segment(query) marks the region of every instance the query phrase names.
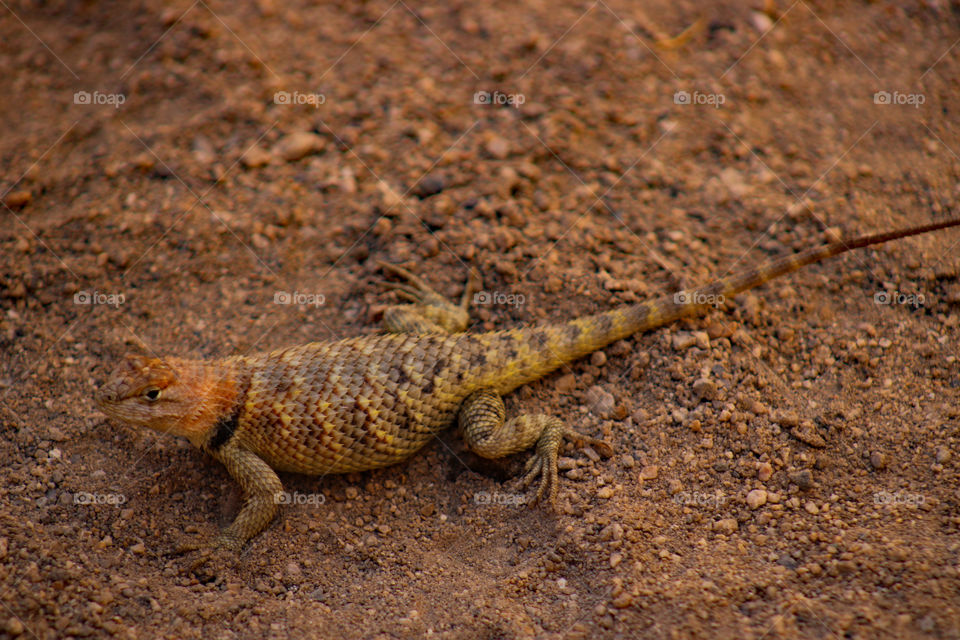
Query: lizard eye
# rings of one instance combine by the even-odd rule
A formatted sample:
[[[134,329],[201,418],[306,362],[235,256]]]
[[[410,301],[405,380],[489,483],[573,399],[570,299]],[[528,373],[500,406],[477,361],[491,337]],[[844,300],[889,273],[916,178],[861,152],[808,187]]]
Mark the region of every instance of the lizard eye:
[[[148,401],[152,402],[157,400],[160,396],[160,389],[155,387],[151,387],[144,391],[143,395]]]

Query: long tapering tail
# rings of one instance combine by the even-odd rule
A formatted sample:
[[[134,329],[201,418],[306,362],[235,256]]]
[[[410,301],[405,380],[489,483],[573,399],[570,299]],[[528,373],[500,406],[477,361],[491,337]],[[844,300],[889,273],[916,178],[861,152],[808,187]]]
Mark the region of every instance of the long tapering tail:
[[[510,366],[482,373],[481,377],[502,393],[539,378],[562,365],[599,349],[615,341],[637,333],[661,327],[681,318],[702,314],[710,307],[725,299],[816,262],[853,250],[960,225],[960,218],[833,242],[776,259],[759,267],[725,277],[698,288],[661,297],[655,300],[616,309],[540,328],[521,329],[499,332],[492,348],[504,348],[517,354]]]

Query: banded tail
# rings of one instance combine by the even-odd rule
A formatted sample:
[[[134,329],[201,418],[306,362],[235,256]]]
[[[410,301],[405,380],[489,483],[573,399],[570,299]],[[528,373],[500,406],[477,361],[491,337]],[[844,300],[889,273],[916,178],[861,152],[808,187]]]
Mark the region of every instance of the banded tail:
[[[478,385],[492,387],[503,393],[537,379],[561,366],[625,337],[667,325],[679,319],[701,314],[716,301],[725,299],[816,262],[853,250],[960,225],[960,217],[945,221],[833,242],[773,260],[759,267],[723,278],[691,291],[683,291],[653,300],[539,328],[516,329],[490,334],[489,350],[512,355],[505,366],[502,358],[490,360],[502,363],[498,368],[478,372]]]

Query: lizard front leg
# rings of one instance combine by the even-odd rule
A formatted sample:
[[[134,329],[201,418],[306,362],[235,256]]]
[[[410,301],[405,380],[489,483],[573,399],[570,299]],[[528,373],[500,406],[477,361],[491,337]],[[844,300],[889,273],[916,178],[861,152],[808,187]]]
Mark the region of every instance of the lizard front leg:
[[[183,570],[187,573],[196,573],[203,565],[213,565],[214,569],[204,569],[204,574],[214,578],[219,571],[221,564],[230,564],[236,559],[236,554],[250,538],[262,531],[271,521],[278,511],[283,489],[282,484],[275,472],[257,455],[239,446],[235,441],[231,441],[218,450],[210,452],[213,457],[223,463],[228,472],[240,485],[243,496],[243,505],[232,523],[223,530],[210,545],[189,543],[180,545],[175,553],[200,552],[198,557]]]
[[[252,537],[260,532],[271,522],[278,510],[283,490],[282,483],[274,470],[255,454],[241,447],[234,442],[230,442],[215,453],[215,457],[223,463],[229,473],[239,484],[242,490],[244,503],[234,521],[222,531],[215,542],[215,546],[237,551]]]
[[[468,396],[462,404],[458,414],[458,423],[466,443],[472,451],[484,458],[499,458],[525,450],[536,445],[536,451],[526,464],[525,474],[520,484],[527,488],[539,475],[540,483],[535,499],[541,502],[546,499],[551,505],[555,504],[558,488],[557,456],[564,438],[594,446],[606,454],[612,453],[612,448],[607,443],[582,434],[565,425],[556,417],[543,414],[523,414],[506,421],[506,411],[501,396],[493,389],[481,389]]]

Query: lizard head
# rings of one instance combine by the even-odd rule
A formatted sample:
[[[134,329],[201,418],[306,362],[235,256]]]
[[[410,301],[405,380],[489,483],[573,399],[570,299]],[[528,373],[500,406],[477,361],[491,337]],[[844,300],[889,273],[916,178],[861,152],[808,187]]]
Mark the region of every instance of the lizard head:
[[[198,371],[189,361],[165,360],[130,354],[125,357],[106,381],[96,392],[95,400],[100,410],[110,417],[128,424],[147,427],[157,431],[185,436],[189,438],[198,437],[206,430],[203,407],[204,394],[198,379]]]

